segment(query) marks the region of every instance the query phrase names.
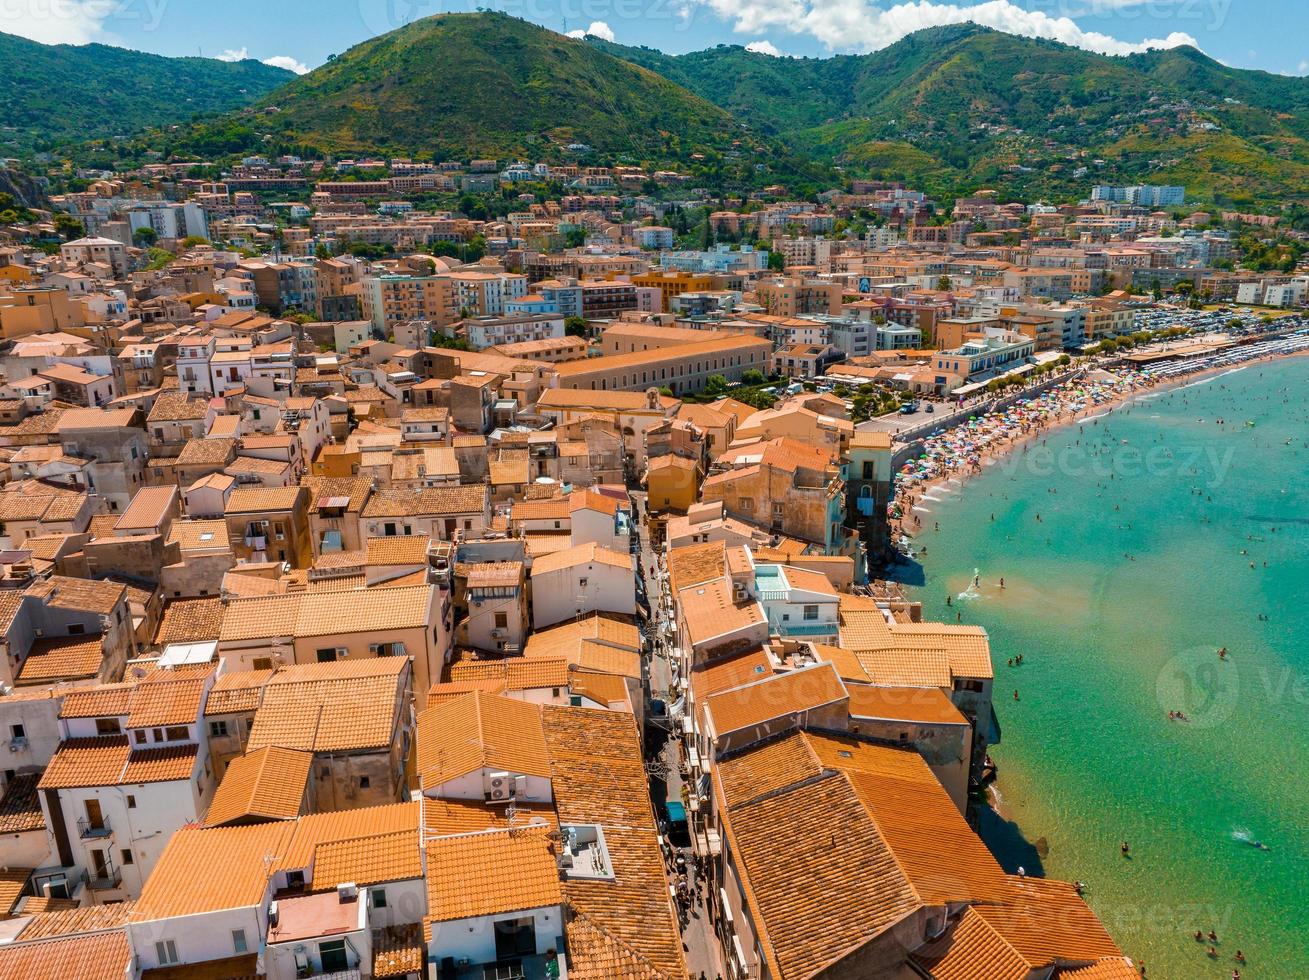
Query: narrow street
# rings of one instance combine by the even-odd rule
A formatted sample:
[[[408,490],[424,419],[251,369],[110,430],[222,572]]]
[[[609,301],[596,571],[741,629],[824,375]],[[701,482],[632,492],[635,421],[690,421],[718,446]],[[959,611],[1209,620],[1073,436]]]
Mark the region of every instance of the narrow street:
[[[664,839],[670,891],[679,910],[688,976],[692,980],[717,980],[723,976],[718,941],[706,904],[704,876],[697,874],[696,861],[689,841],[672,842],[669,837],[668,801],[684,805],[683,752],[680,726],[671,725],[668,716],[650,718],[647,728],[647,770],[649,774],[652,803]],[[674,690],[672,649],[667,643],[665,592],[658,555],[652,550],[647,524],[646,493],[634,490],[631,495],[643,519],[635,522],[639,543],[634,550],[645,585],[651,616],[645,630],[647,641],[646,669],[651,697],[667,707],[678,700],[681,692]]]

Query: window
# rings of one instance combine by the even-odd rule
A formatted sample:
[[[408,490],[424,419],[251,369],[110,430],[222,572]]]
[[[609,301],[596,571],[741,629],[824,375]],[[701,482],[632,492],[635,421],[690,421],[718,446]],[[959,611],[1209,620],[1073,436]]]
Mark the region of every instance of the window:
[[[121,733],[121,727],[119,721],[115,718],[108,719],[100,718],[95,721],[97,735],[117,735]]]
[[[11,724],[11,734],[14,739],[21,739],[25,738],[25,728],[23,724]]]
[[[358,780],[359,789],[370,789],[370,776],[360,776]]]
[[[189,736],[189,730],[187,726],[171,726],[166,729],[166,737],[168,741],[186,740]]]
[[[162,728],[154,728],[152,731],[152,735],[153,741],[157,743],[165,740],[164,734]]]
[[[244,929],[236,929],[232,931],[232,937],[233,947],[236,954],[245,954],[248,950],[248,945]]]
[[[272,658],[254,658],[252,662],[252,669],[257,670],[270,670],[272,667]]]
[[[333,940],[319,943],[318,947],[322,971],[326,973],[343,972],[349,969],[344,940]]]
[[[815,621],[818,619],[819,611],[819,606],[815,604],[813,605],[805,605],[803,608],[803,619],[806,621]]]
[[[211,737],[224,737],[228,735],[228,725],[226,720],[214,721],[210,722],[210,733]]]
[[[158,961],[161,966],[173,965],[180,962],[175,942],[172,939],[168,940],[156,942],[156,953]]]
[[[148,738],[144,729],[137,729],[133,731],[133,736],[136,743],[141,744],[145,743]]]
[[[134,854],[130,848],[123,848],[120,853],[120,863],[125,866],[132,865],[134,864]]]
[[[328,663],[333,662],[337,659],[336,648],[326,648],[315,651],[318,663]]]
[[[136,808],[136,800],[134,795],[128,794],[126,797],[126,802],[127,808],[132,809]]]
[[[70,636],[77,635],[81,635],[85,634],[85,624],[70,624],[68,628],[68,632]]]
[[[387,908],[387,897],[384,889],[380,888],[373,888],[370,893],[373,908]]]
[[[495,628],[500,629],[507,628],[507,614],[503,612],[495,612]]]

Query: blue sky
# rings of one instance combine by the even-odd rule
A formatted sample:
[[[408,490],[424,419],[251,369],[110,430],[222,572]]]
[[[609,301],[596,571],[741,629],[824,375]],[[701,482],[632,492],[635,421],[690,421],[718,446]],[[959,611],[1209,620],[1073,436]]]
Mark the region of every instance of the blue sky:
[[[563,32],[591,32],[627,44],[642,44],[678,54],[722,43],[744,44],[771,54],[809,56],[880,49],[918,28],[972,20],[1014,33],[1049,37],[1108,54],[1191,42],[1224,63],[1288,74],[1309,74],[1309,3],[1304,0],[316,0],[0,0],[0,29],[50,43],[100,41],[169,55],[196,54],[224,58],[251,57],[303,71],[363,40],[426,15],[485,7],[501,10]]]

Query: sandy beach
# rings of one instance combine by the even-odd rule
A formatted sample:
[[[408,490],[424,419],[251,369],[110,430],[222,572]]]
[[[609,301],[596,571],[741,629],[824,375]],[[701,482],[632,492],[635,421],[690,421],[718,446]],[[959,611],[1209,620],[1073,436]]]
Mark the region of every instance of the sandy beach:
[[[999,412],[990,412],[924,441],[924,455],[895,474],[896,487],[889,506],[890,541],[899,552],[911,551],[912,539],[931,522],[931,504],[941,499],[941,494],[960,491],[967,479],[982,472],[983,468],[1037,440],[1058,427],[1104,417],[1143,394],[1180,387],[1232,369],[1228,365],[1206,366],[1158,380],[1145,371],[1089,367],[1076,377]],[[1249,359],[1241,367],[1292,357],[1309,355],[1309,349]]]

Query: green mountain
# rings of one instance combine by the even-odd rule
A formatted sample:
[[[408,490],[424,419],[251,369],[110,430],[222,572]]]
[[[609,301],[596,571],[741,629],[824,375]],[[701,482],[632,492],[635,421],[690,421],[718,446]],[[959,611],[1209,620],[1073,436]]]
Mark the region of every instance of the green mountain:
[[[676,57],[591,39],[592,46],[656,71],[738,115],[761,133],[782,137],[792,149],[840,165],[853,174],[911,179],[944,194],[1000,182],[1018,194],[1065,194],[1093,182],[1128,180],[1185,184],[1192,197],[1241,207],[1274,198],[1309,201],[1309,80],[1225,67],[1191,47],[1113,58],[1050,41],[1019,37],[972,25],[923,30],[871,55],[816,59],[774,58],[730,45]]]
[[[60,144],[134,134],[144,129],[188,121],[195,115],[219,112],[246,105],[294,77],[291,72],[252,60],[227,62],[195,57],[171,58],[102,45],[47,45],[0,32],[0,154],[18,154],[33,149],[48,149]]]
[[[278,142],[333,153],[394,152],[452,157],[547,155],[576,142],[605,154],[640,160],[676,161],[704,151],[730,152],[738,142],[753,147],[749,133],[729,113],[655,73],[586,44],[500,13],[436,15],[360,44],[311,73],[298,78],[226,124],[247,127]]]

